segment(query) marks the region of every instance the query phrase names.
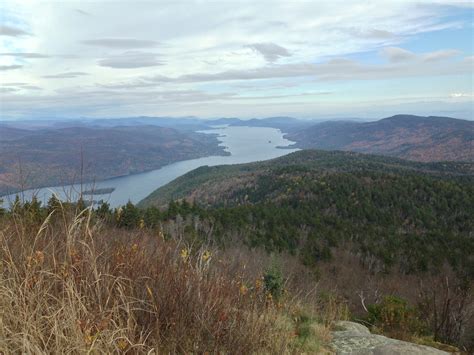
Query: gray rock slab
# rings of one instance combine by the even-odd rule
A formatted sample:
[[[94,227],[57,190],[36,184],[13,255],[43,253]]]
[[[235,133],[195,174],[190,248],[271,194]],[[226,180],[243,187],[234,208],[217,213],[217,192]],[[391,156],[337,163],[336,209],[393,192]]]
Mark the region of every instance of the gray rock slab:
[[[331,345],[336,354],[341,355],[405,355],[409,354],[418,355],[424,354],[429,355],[445,355],[449,353],[430,347],[407,342],[394,339],[383,336],[370,333],[368,328],[360,324],[352,322],[342,321],[335,324],[344,330],[333,331],[333,339]]]

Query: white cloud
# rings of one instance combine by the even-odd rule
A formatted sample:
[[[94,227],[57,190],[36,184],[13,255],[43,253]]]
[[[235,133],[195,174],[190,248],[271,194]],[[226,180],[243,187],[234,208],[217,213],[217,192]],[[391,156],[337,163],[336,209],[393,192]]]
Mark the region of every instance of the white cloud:
[[[85,40],[81,41],[82,44],[101,47],[109,48],[130,49],[152,47],[159,45],[156,41],[124,38],[102,38],[100,39],[95,39]]]
[[[0,71],[14,70],[17,69],[22,68],[22,65],[0,65]]]
[[[416,58],[416,54],[410,51],[401,48],[395,47],[386,47],[382,49],[381,54],[385,57],[391,62],[401,62],[414,59]]]
[[[87,73],[81,72],[67,72],[63,73],[46,75],[42,76],[43,78],[50,79],[69,79],[78,77],[86,75],[88,75]]]
[[[442,60],[450,58],[457,56],[461,54],[461,52],[457,50],[448,49],[446,50],[440,50],[428,53],[427,53],[423,56],[423,60],[426,61],[435,61]]]
[[[441,61],[449,59],[458,56],[459,56],[463,53],[459,50],[447,49],[438,50],[430,52],[417,54],[413,52],[406,50],[402,48],[394,47],[384,47],[380,52],[381,55],[389,60],[390,62],[397,63],[416,60],[420,61],[429,62]],[[466,61],[471,57],[465,57]]]
[[[167,110],[167,114],[183,112],[185,106],[196,111],[187,113],[197,115],[218,112],[224,114],[230,109],[239,111],[234,102],[253,96],[257,84],[261,97],[309,100],[308,92],[334,92],[330,96],[319,95],[318,100],[342,100],[355,80],[389,80],[395,78],[409,78],[457,75],[468,75],[473,62],[444,43],[435,51],[427,53],[404,49],[404,41],[427,32],[461,27],[463,21],[444,16],[448,1],[439,1],[434,5],[428,1],[385,1],[382,7],[379,2],[343,1],[330,2],[246,1],[237,3],[227,2],[166,2],[104,1],[27,2],[18,0],[3,0],[1,7],[6,9],[5,25],[0,28],[0,68],[3,82],[24,82],[43,89],[25,96],[25,90],[6,90],[1,97],[2,111],[21,112],[29,108],[31,112],[52,107],[79,115],[90,114],[126,115],[132,113],[157,113]],[[359,53],[380,53],[387,61],[365,61],[356,58]],[[349,82],[342,89],[332,87],[337,82]],[[464,90],[463,86],[453,86],[449,90]],[[73,111],[70,107],[72,98],[77,100]],[[264,99],[259,98],[260,105],[265,106]]]
[[[158,60],[158,55],[154,53],[134,52],[127,52],[112,56],[99,60],[98,64],[103,67],[106,67],[122,69],[130,69],[157,66],[165,64],[162,61]]]
[[[449,96],[452,98],[470,98],[474,97],[474,94],[472,93],[459,92],[457,93],[451,93]]]
[[[273,43],[256,43],[252,44],[246,46],[250,48],[261,54],[269,62],[273,62],[277,61],[280,57],[290,57],[291,55],[288,50],[280,46]]]
[[[19,28],[7,25],[4,25],[0,24],[0,36],[6,36],[17,37],[22,36],[29,35],[27,32]]]
[[[339,58],[316,64],[312,63],[302,63],[275,65],[269,65],[247,70],[231,70],[214,73],[197,73],[173,77],[159,75],[151,77],[142,77],[140,81],[144,84],[152,82],[159,83],[190,83],[253,80],[306,77],[324,81],[345,80],[382,80],[390,78],[437,76],[461,74],[469,74],[472,69],[471,64],[463,60],[454,66],[450,63],[433,61],[421,64],[416,60],[402,64],[400,60],[393,60],[396,64],[389,64],[369,65],[349,59]],[[413,59],[430,57],[432,53],[427,53],[420,56],[412,55]]]
[[[347,31],[357,37],[358,37],[370,39],[377,39],[381,40],[388,39],[392,39],[397,36],[392,32],[386,30],[373,28],[365,29],[364,30],[351,28]]]
[[[0,53],[0,56],[7,56],[14,57],[31,59],[44,58],[49,58],[50,56],[38,53],[21,53],[11,52],[9,53]]]

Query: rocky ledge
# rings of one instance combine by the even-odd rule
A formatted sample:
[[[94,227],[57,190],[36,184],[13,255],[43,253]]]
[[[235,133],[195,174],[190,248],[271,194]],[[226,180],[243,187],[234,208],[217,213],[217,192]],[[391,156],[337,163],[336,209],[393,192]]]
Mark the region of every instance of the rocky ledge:
[[[331,345],[336,354],[343,355],[347,354],[356,355],[402,355],[411,354],[416,355],[420,354],[427,355],[434,355],[451,354],[431,347],[419,345],[390,338],[383,336],[370,333],[368,328],[360,324],[352,322],[342,321],[337,323],[337,328],[342,328],[343,330],[333,331],[333,339]]]

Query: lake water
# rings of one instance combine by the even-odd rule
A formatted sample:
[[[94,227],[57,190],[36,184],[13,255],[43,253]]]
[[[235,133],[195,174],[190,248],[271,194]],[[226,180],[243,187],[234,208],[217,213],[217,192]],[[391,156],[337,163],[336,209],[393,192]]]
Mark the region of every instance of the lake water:
[[[281,149],[277,147],[290,146],[293,142],[283,138],[283,134],[278,129],[263,127],[238,127],[226,126],[200,132],[218,134],[220,143],[231,155],[227,156],[211,156],[177,162],[152,171],[105,180],[96,183],[92,186],[87,184],[83,185],[83,191],[92,189],[115,188],[114,192],[101,195],[94,195],[89,197],[95,201],[104,200],[114,207],[126,204],[129,200],[133,203],[137,203],[158,188],[178,177],[200,166],[211,166],[227,164],[235,164],[266,160],[285,155],[299,149]],[[29,190],[19,194],[22,199],[29,200],[34,195],[45,204],[54,192],[63,200],[75,200],[81,186],[73,185],[64,187],[53,187]],[[16,194],[2,197],[7,204],[14,199]]]

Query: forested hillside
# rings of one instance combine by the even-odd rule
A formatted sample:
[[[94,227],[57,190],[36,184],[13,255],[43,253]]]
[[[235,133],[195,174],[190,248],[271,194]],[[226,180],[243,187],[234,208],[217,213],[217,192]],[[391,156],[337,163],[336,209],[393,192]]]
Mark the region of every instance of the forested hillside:
[[[393,156],[418,161],[474,161],[474,122],[446,117],[426,117],[410,115],[396,115],[378,121],[361,123],[351,122],[325,122],[289,133],[286,137],[296,142],[296,146],[303,148],[352,151]]]
[[[331,249],[349,243],[362,260],[378,270],[398,269],[405,273],[421,271],[440,267],[446,262],[456,269],[474,277],[474,235],[474,222],[471,215],[474,204],[473,163],[419,163],[353,153],[314,151],[301,151],[268,162],[237,165],[199,168],[161,188],[141,202],[140,206],[161,206],[172,200],[183,199],[203,207],[218,222],[216,228],[221,228],[220,237],[239,231],[242,239],[250,246],[264,246],[267,250],[301,252],[305,264],[331,258]]]
[[[93,127],[69,127],[38,129],[23,129],[0,126],[0,196],[23,189],[59,185],[67,185],[71,183],[94,181],[156,169],[173,162],[216,154],[225,154],[216,137],[212,135],[181,131],[176,129],[141,125],[139,126]]]
[[[297,175],[302,171],[310,171],[315,174],[324,175],[338,173],[367,172],[380,172],[391,174],[405,175],[410,173],[442,178],[467,180],[471,180],[474,175],[474,164],[467,162],[439,162],[425,163],[387,157],[349,152],[314,150],[305,150],[297,152],[272,160],[245,164],[229,165],[211,167],[205,166],[194,170],[178,178],[166,185],[158,189],[141,202],[141,206],[166,204],[171,200],[186,197],[191,200],[198,193],[201,203],[211,197],[211,189],[218,193],[218,198],[228,190],[241,189],[243,184],[237,182],[248,180],[254,182],[257,177],[263,174],[271,174],[286,170],[290,171],[294,169],[292,174]],[[226,204],[231,202],[224,198],[222,202]]]

